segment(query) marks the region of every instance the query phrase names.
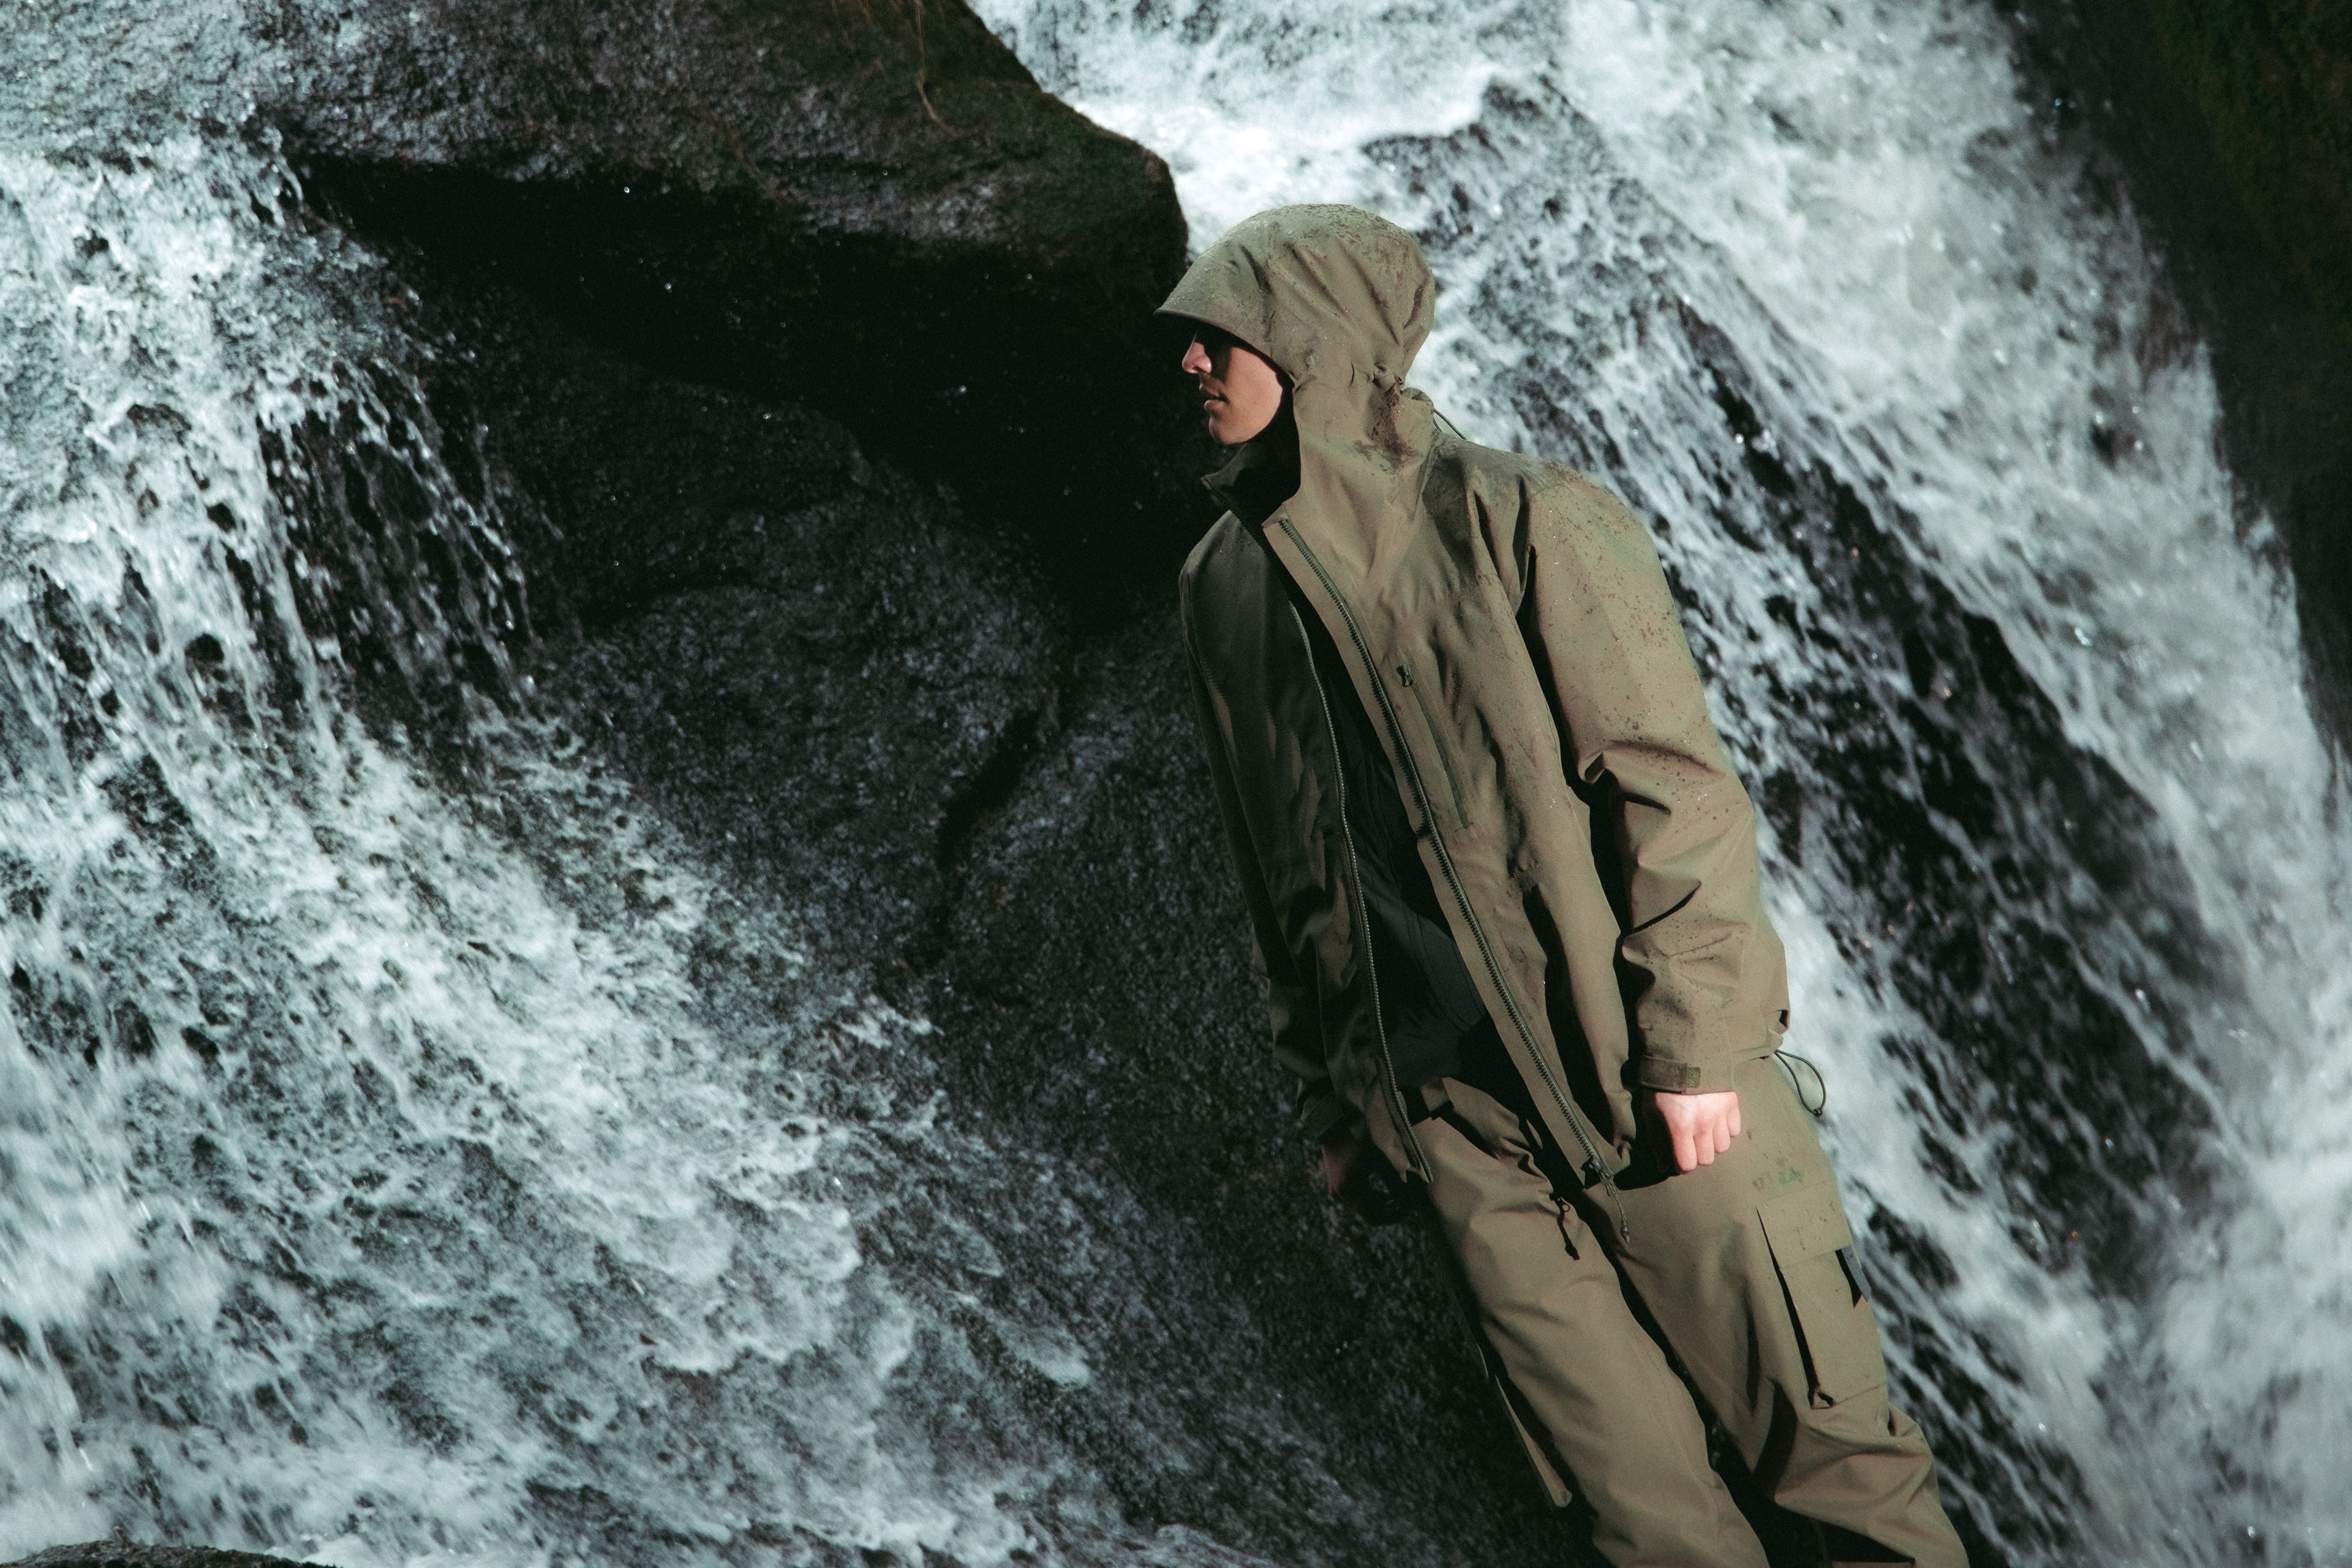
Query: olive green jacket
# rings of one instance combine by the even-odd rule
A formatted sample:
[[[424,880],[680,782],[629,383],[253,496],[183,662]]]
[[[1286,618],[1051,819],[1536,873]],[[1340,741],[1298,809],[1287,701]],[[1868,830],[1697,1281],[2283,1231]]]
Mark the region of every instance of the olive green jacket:
[[[1193,264],[1162,310],[1224,329],[1287,374],[1299,441],[1300,486],[1263,524],[1264,538],[1323,620],[1384,743],[1425,866],[1471,975],[1559,1146],[1584,1161],[1587,1184],[1622,1168],[1634,1140],[1634,1086],[1688,1093],[1728,1089],[1734,1064],[1772,1052],[1788,1016],[1783,952],[1761,907],[1752,808],[1718,741],[1663,573],[1644,529],[1610,492],[1557,464],[1470,445],[1403,378],[1430,328],[1435,284],[1411,236],[1370,214],[1342,205],[1277,208],[1240,224]],[[1348,823],[1330,720],[1297,611],[1248,526],[1228,511],[1195,547],[1180,577],[1182,619],[1212,771],[1269,984],[1276,1055],[1303,1086],[1302,1116],[1318,1133],[1353,1112],[1396,1168],[1427,1175],[1389,1058]]]

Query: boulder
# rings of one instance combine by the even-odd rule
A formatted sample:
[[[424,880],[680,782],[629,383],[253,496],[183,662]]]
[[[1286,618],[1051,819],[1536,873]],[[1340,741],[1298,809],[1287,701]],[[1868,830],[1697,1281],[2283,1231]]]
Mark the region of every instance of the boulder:
[[[52,1547],[1,1568],[302,1568],[299,1564],[276,1556],[198,1546],[149,1545],[122,1541],[104,1541]]]
[[[1076,1178],[1055,1189],[1088,1241],[1082,1256],[1040,1248],[1038,1211],[1008,1208],[989,1240],[1086,1353],[1084,1386],[1030,1388],[1010,1365],[1003,1383],[1043,1437],[1085,1458],[1135,1526],[1183,1521],[1233,1547],[1303,1563],[1433,1559],[1463,1546],[1496,1563],[1573,1559],[1576,1534],[1550,1518],[1486,1395],[1414,1233],[1367,1234],[1316,1194],[1260,1034],[1258,981],[1200,763],[1172,613],[1173,563],[1214,511],[1193,480],[1215,462],[1173,376],[1171,404],[1118,319],[1145,319],[1183,253],[1172,221],[1153,270],[1058,266],[1043,219],[971,213],[953,225],[888,204],[883,147],[933,147],[935,191],[988,185],[926,112],[908,79],[825,85],[840,161],[819,167],[833,205],[784,215],[726,158],[674,178],[663,217],[622,231],[586,204],[622,144],[584,98],[578,136],[456,129],[505,122],[468,107],[426,135],[399,99],[372,110],[365,92],[284,112],[320,200],[392,252],[433,372],[411,419],[509,531],[524,588],[513,666],[549,712],[746,893],[794,909],[817,945],[933,1023],[948,1115]],[[1098,380],[1044,384],[1118,438],[1036,437],[1002,410],[946,403],[891,426],[838,384],[783,377],[743,346],[761,334],[886,332],[911,298],[952,341],[984,338],[1004,316],[955,277],[955,257],[1017,255],[1037,257],[1038,317],[1101,333]],[[1155,223],[1156,184],[1097,180],[1086,163],[1149,157],[1091,130],[1034,154],[1015,191],[1060,189],[1059,233]],[[625,331],[555,264],[572,245],[591,248],[604,282],[640,277],[639,255],[685,258],[664,300],[702,290],[740,302],[670,334]],[[362,549],[368,530],[333,520],[331,486],[285,497],[323,561]],[[1047,483],[941,456],[961,440],[1047,462]],[[491,96],[536,44],[505,30],[477,47]],[[755,48],[669,57],[681,80],[740,70]],[[817,263],[810,294],[753,319],[777,272]],[[462,221],[436,217],[410,195],[457,189],[481,205]],[[778,125],[753,161],[783,169],[807,127]],[[821,72],[770,55],[761,81],[822,83]],[[577,201],[562,245],[533,238],[549,211]],[[879,101],[892,107],[868,146],[845,120]],[[925,343],[903,339],[905,380],[937,374]],[[412,88],[437,72],[379,58],[368,69]],[[882,268],[918,280],[887,299],[866,291]],[[705,154],[688,119],[662,146]],[[825,262],[835,247],[865,247],[863,269]],[[956,96],[929,83],[930,104],[953,124]]]
[[[2286,544],[2315,710],[2340,741],[2352,740],[2352,37],[2319,5],[2251,0],[2021,0],[2019,63],[2052,143],[2074,173],[2074,198],[2127,210],[2155,242],[2179,318],[2159,323],[2147,352],[2208,353],[2221,402],[2223,452],[2239,490],[2242,520],[2266,512]]]
[[[1171,569],[1182,544],[1168,502],[1185,480],[1164,458],[1183,393],[1169,331],[1150,315],[1184,265],[1185,227],[1166,166],[1155,154],[1088,121],[1044,91],[961,0],[631,0],[488,5],[467,0],[363,0],[338,19],[288,22],[287,57],[304,62],[260,112],[281,129],[316,199],[377,239],[412,242],[445,261],[525,289],[599,340],[684,379],[814,406],[848,425],[872,451],[951,483],[966,500],[1043,542],[1057,574],[1090,584]]]
[[[2352,12],[2316,0],[2149,0],[2165,58],[2194,102],[2254,225],[2293,268],[2340,334],[2352,342]]]

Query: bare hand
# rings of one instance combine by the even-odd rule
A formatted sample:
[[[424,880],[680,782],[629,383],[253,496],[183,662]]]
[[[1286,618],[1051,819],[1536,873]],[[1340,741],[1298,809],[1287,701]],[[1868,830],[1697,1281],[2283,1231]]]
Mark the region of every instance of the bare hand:
[[[1676,1171],[1685,1173],[1714,1163],[1717,1154],[1727,1152],[1743,1129],[1737,1091],[1686,1094],[1651,1091],[1645,1095],[1654,1119],[1672,1149]]]
[[[1390,1224],[1403,1216],[1403,1194],[1385,1160],[1360,1133],[1350,1131],[1321,1145],[1321,1166],[1326,1193],[1373,1225]]]

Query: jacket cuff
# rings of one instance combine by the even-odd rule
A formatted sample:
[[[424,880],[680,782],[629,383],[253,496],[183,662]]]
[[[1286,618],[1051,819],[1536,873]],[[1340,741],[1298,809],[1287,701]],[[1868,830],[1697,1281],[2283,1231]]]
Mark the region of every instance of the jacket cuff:
[[[1734,1089],[1734,1063],[1727,1061],[1703,1063],[1681,1061],[1644,1055],[1638,1060],[1636,1075],[1639,1085],[1657,1091],[1685,1094],[1724,1092]]]
[[[1343,1097],[1327,1088],[1309,1089],[1302,1094],[1298,1113],[1299,1126],[1317,1143],[1327,1142],[1332,1133],[1350,1121],[1354,1116],[1353,1109]]]

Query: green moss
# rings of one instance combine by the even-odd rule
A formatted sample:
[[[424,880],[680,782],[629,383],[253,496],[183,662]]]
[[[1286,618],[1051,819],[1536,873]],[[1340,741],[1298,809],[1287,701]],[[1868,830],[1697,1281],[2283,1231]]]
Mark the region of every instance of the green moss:
[[[2267,241],[2297,273],[2324,313],[2352,342],[2352,7],[2340,0],[2149,0],[2168,62],[2198,107],[2253,222]]]

